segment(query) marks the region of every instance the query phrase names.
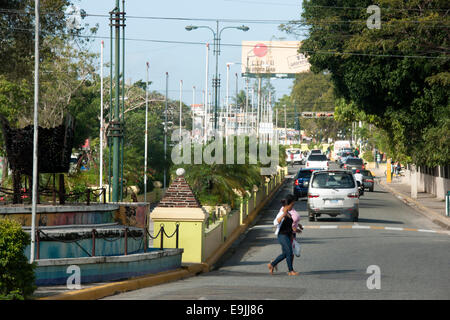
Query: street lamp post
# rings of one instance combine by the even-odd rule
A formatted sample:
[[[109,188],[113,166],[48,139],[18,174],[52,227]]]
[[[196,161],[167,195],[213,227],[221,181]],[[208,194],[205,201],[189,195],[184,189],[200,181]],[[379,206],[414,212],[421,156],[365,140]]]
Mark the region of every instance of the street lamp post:
[[[146,65],[146,84],[145,88],[146,94],[146,101],[145,122],[145,142],[144,163],[144,202],[147,202],[147,166],[148,146],[148,87],[149,81],[148,77],[149,67],[149,62],[147,62]]]
[[[209,60],[209,43],[207,43],[206,46],[206,53],[205,80],[205,86],[204,107],[204,144],[206,144],[207,140],[209,122],[208,109],[208,88]]]
[[[225,136],[227,142],[228,140],[228,130],[230,113],[229,96],[229,76],[230,66],[234,63],[228,63],[226,64],[227,68],[227,74],[226,93],[226,107],[225,126]]]
[[[167,130],[168,130],[167,126],[168,116],[167,118],[168,104],[168,79],[169,75],[167,71],[166,74],[166,89],[165,100],[164,125],[164,180],[163,185],[164,191],[166,188],[166,172],[167,154]]]
[[[240,26],[231,26],[225,27],[219,30],[219,22],[217,19],[216,24],[216,32],[211,27],[207,26],[198,26],[190,25],[185,27],[186,31],[191,31],[200,28],[204,28],[208,29],[213,32],[214,40],[214,53],[216,57],[216,63],[215,78],[213,79],[214,95],[214,129],[216,132],[218,128],[217,124],[218,112],[218,108],[220,81],[218,71],[218,58],[220,54],[220,47],[221,33],[226,29],[236,29],[241,30],[245,32],[249,30],[249,27],[244,25]]]

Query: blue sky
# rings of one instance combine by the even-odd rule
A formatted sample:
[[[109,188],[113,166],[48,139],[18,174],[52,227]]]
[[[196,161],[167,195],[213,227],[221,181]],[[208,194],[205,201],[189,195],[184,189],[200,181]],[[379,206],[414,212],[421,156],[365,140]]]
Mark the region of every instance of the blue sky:
[[[261,1],[249,0],[169,0],[162,1],[148,0],[127,0],[124,5],[127,16],[125,35],[127,39],[126,44],[125,76],[133,82],[140,79],[145,80],[146,72],[146,62],[150,62],[149,80],[153,82],[150,89],[165,93],[165,73],[169,72],[169,98],[179,100],[180,80],[183,80],[183,101],[187,104],[192,104],[193,86],[196,87],[195,103],[200,103],[205,85],[205,46],[201,44],[167,43],[154,42],[154,40],[192,42],[203,43],[213,43],[213,33],[206,29],[199,29],[189,32],[184,29],[188,25],[204,25],[215,29],[216,21],[204,21],[200,19],[232,19],[233,22],[220,21],[219,27],[246,25],[250,28],[247,32],[234,29],[223,30],[221,53],[219,60],[219,72],[221,76],[221,96],[225,98],[226,76],[226,62],[241,62],[241,46],[227,46],[226,44],[240,45],[242,40],[301,40],[278,30],[279,21],[299,20],[301,9],[301,0],[265,0]],[[90,14],[107,16],[103,17],[88,16],[85,21],[91,25],[99,24],[98,36],[106,37],[104,61],[109,62],[109,13],[115,6],[116,0],[79,0],[74,3]],[[277,98],[289,93],[292,80],[274,79],[272,83],[277,91]],[[235,91],[235,73],[239,73],[238,80],[239,89],[244,89],[244,81],[240,75],[240,65],[236,64],[230,68],[230,90]],[[211,49],[209,58],[210,88],[215,65],[214,57]],[[100,38],[92,46],[92,51],[100,53]],[[270,20],[263,23],[249,23],[248,20]],[[187,18],[196,20],[190,21],[179,19],[153,19],[156,18]],[[109,75],[109,69],[105,69],[104,73]]]

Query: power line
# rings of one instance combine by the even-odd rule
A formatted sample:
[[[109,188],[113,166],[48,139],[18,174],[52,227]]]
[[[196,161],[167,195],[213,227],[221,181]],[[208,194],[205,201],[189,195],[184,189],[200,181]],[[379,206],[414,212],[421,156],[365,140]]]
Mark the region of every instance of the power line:
[[[381,10],[392,11],[417,11],[421,12],[428,11],[435,11],[446,12],[450,10],[450,8],[426,8],[422,9],[416,8],[401,8],[383,7],[379,6]],[[306,8],[306,7],[313,8],[318,8],[333,9],[354,10],[367,10],[367,7],[357,7],[335,6],[313,5],[306,4],[301,7]]]
[[[306,23],[306,21],[302,22],[302,20],[262,19],[241,19],[219,18],[199,18],[177,17],[140,16],[135,16],[127,15],[126,18],[131,19],[158,20],[181,21],[194,21],[215,22],[217,21],[227,23],[237,23],[260,24],[279,24]],[[426,24],[430,23],[449,23],[445,20],[409,20],[405,21],[401,20],[395,20],[389,22],[402,23],[422,23]],[[319,23],[326,24],[358,23],[366,24],[366,19],[351,20],[331,21],[323,20]],[[9,13],[16,14],[21,14],[32,15],[34,14],[24,11],[8,9],[0,9],[0,13],[9,14]],[[97,17],[110,18],[110,14],[96,14],[84,12],[80,15],[83,17]],[[49,15],[68,16],[79,15],[74,13],[48,12],[43,12],[42,15]],[[320,6],[316,6],[319,7],[347,9],[355,9],[358,7],[342,7]],[[386,23],[390,21],[381,21]],[[367,9],[365,8],[357,8],[360,9]]]
[[[424,59],[450,59],[446,56],[437,56],[415,55],[390,54],[372,53],[350,52],[351,51],[345,52],[347,51],[342,52],[334,50],[327,51],[315,50],[306,50],[305,52],[308,54],[340,55],[359,56],[375,57],[392,58],[401,58]],[[134,38],[125,38],[124,41],[150,42],[155,43],[180,44],[191,45],[198,45],[205,46],[207,42],[198,42],[167,40],[150,39]],[[95,39],[99,39],[108,40],[111,38],[104,36],[82,35],[74,35],[74,37],[82,38]],[[221,42],[221,46],[236,47],[242,47],[253,48],[253,45],[222,43]],[[275,45],[270,48],[283,49],[293,49],[293,46],[280,46]],[[28,31],[32,32],[34,30],[30,29],[10,28],[21,31]],[[441,52],[447,54],[450,52]]]

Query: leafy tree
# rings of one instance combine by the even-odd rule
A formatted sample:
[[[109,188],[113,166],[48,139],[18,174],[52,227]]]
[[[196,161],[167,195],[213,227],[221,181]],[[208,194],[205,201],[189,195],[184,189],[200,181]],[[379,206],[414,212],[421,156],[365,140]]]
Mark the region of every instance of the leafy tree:
[[[333,85],[330,74],[322,72],[316,74],[312,72],[297,74],[290,96],[285,96],[277,102],[276,108],[284,122],[284,106],[286,106],[287,120],[287,127],[295,128],[296,122],[295,115],[297,114],[300,124],[301,130],[305,130],[307,135],[319,141],[330,138],[336,139],[338,133],[347,123],[339,122],[332,118],[327,118],[323,119],[315,118],[310,119],[301,117],[301,113],[307,111],[315,112],[326,111],[334,111],[335,96],[333,90]]]
[[[261,164],[249,164],[249,153],[246,152],[244,164],[229,164],[223,163],[203,164],[194,164],[193,160],[190,164],[174,165],[171,170],[173,177],[176,169],[182,167],[186,172],[185,176],[187,181],[202,204],[212,205],[228,203],[233,207],[237,204],[238,193],[245,195],[245,190],[252,190],[254,185],[260,186],[263,180],[260,171]],[[238,150],[237,145],[237,141],[234,144],[234,159],[237,159]],[[223,141],[223,154],[225,163],[226,147],[225,138]],[[249,140],[246,136],[245,143],[245,150],[249,150]],[[195,147],[193,144],[191,154],[193,156]],[[201,146],[202,154],[207,146]]]
[[[1,41],[0,50],[0,61],[9,62],[0,64],[0,74],[4,75],[8,80],[15,82],[25,80],[30,81],[33,75],[34,57],[34,8],[35,4],[33,0],[0,0],[0,6],[1,10],[0,17],[0,37]],[[50,35],[60,35],[67,31],[64,16],[64,11],[71,2],[67,0],[49,0],[40,2],[40,27],[41,45],[43,39]],[[40,51],[40,56],[43,60],[53,55],[49,46],[41,46]]]
[[[449,61],[447,50],[449,40],[446,26],[450,23],[450,19],[446,13],[447,2],[443,1],[432,1],[417,0],[409,1],[383,0],[379,1],[382,22],[380,29],[368,29],[366,22],[369,16],[365,9],[373,3],[368,0],[349,1],[312,0],[304,2],[301,22],[281,27],[288,32],[297,33],[304,27],[309,28],[308,36],[299,50],[308,55],[314,72],[329,71],[337,96],[344,98],[347,103],[353,102],[354,108],[374,117],[372,122],[385,131],[391,153],[420,165],[449,164],[450,154],[446,143],[439,144],[443,149],[430,150],[430,156],[424,157],[424,148],[433,145],[438,134],[448,136],[447,125],[449,102],[449,83],[448,79]]]

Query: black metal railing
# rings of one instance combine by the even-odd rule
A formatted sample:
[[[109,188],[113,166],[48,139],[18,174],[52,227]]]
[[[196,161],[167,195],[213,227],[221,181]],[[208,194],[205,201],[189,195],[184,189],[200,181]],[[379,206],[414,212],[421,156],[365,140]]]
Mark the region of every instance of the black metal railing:
[[[68,243],[73,243],[81,249],[87,256],[92,257],[96,256],[96,239],[102,239],[108,242],[114,242],[124,238],[124,255],[128,255],[128,243],[129,237],[136,241],[140,241],[139,248],[133,253],[141,252],[143,248],[144,254],[149,249],[148,244],[148,237],[154,240],[160,237],[160,250],[164,250],[164,237],[171,238],[175,236],[175,248],[179,248],[179,223],[176,223],[175,231],[170,235],[167,234],[164,227],[161,223],[159,232],[154,236],[152,236],[147,228],[144,228],[143,237],[134,236],[135,232],[130,232],[130,228],[125,228],[123,238],[121,234],[120,234],[112,238],[106,236],[102,236],[95,228],[92,229],[90,238],[92,242],[91,252],[85,249],[80,243],[81,240],[89,238],[83,236],[72,239],[63,239],[54,237],[38,228],[36,231],[36,259],[40,260],[40,242],[48,240],[57,242]]]
[[[106,188],[86,188],[83,190],[70,192],[61,194],[54,189],[44,188],[39,188],[38,195],[41,204],[42,202],[42,198],[46,197],[47,199],[46,203],[57,205],[56,196],[57,194],[59,197],[59,204],[65,204],[66,202],[73,203],[82,203],[88,205],[99,202],[101,196],[102,198],[102,203],[106,204]],[[0,203],[5,204],[13,203],[13,198],[16,192],[12,189],[0,187]],[[21,198],[22,203],[31,203],[32,199],[31,193],[31,189],[22,188],[17,196]]]

